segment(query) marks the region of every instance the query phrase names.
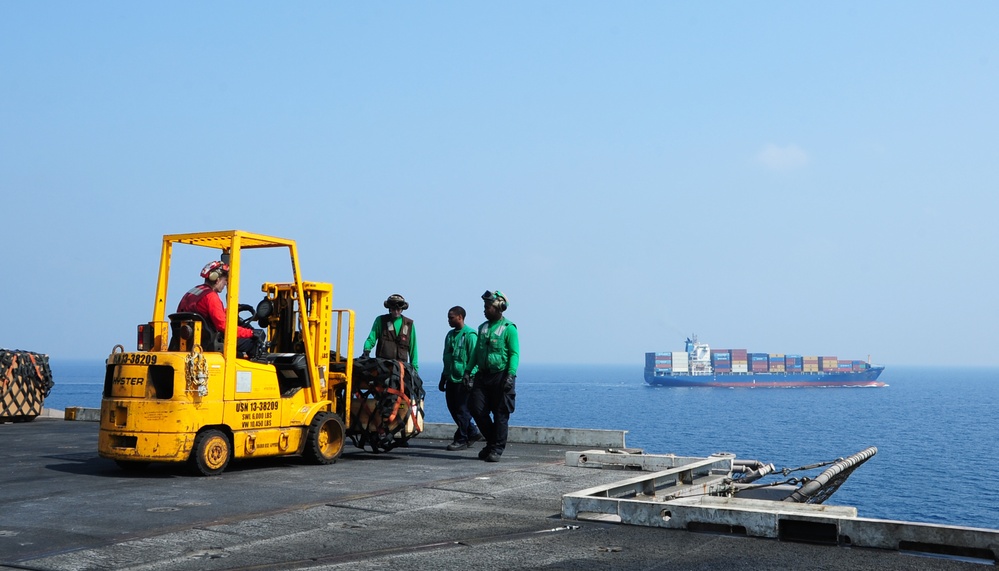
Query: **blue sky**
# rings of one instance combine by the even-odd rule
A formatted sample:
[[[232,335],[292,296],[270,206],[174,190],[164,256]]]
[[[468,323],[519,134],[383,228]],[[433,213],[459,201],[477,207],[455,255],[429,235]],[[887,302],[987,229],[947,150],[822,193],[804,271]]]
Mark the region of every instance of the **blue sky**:
[[[68,358],[103,358],[117,342],[132,347],[136,325],[151,318],[161,235],[233,228],[297,239],[306,278],[335,283],[335,306],[356,309],[361,337],[392,292],[410,300],[424,362],[438,360],[449,306],[464,305],[473,325],[481,321],[480,293],[487,288],[507,292],[527,363],[642,363],[644,351],[678,350],[691,332],[714,347],[871,359],[886,365],[950,363],[999,366],[996,294],[999,196],[999,5],[992,1],[843,3],[536,3],[3,2],[0,6],[0,182],[5,210],[0,235],[7,257],[0,292],[7,303],[0,345]],[[176,269],[171,295],[194,285],[207,258],[199,254]],[[242,301],[255,304],[261,294],[252,287]]]

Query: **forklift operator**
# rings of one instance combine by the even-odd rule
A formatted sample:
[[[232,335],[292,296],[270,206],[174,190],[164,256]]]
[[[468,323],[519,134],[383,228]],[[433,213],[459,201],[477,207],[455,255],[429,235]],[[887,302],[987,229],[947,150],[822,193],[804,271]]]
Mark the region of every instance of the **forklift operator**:
[[[209,320],[217,331],[225,332],[225,310],[219,294],[225,289],[228,283],[229,266],[220,261],[214,261],[207,264],[202,270],[200,275],[205,279],[204,283],[196,286],[187,292],[180,301],[177,312],[194,312]],[[238,326],[237,352],[241,358],[251,358],[255,356],[265,347],[266,331]]]

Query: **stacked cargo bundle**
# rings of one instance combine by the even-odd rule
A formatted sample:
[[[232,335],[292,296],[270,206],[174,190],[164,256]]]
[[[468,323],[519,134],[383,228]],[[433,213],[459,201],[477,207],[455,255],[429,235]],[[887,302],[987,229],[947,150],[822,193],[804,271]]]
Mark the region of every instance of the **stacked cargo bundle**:
[[[748,373],[748,351],[744,349],[732,349],[730,352],[733,373]]]
[[[819,358],[820,370],[824,372],[833,372],[838,371],[838,358],[834,356],[830,357],[828,356],[824,356]]]
[[[770,354],[769,357],[769,372],[785,372],[785,358],[784,354]]]
[[[711,349],[711,363],[715,372],[720,373],[732,373],[732,363],[730,351],[725,349]]]
[[[389,450],[397,446],[405,446],[408,440],[424,430],[424,407],[425,393],[420,376],[410,363],[380,358],[362,358],[354,360],[353,368],[355,381],[353,386],[352,407],[355,412],[348,434],[357,447],[370,446],[372,451]],[[346,363],[336,365],[344,371]]]
[[[802,356],[798,355],[785,355],[785,372],[803,372],[803,360]]]
[[[32,420],[41,414],[44,401],[54,385],[47,355],[23,351],[0,349],[0,422],[24,422]]]

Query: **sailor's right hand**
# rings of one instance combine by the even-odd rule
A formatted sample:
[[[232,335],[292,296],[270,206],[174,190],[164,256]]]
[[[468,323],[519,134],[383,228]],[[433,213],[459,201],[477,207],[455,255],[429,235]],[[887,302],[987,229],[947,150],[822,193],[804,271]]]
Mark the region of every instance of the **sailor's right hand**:
[[[442,372],[439,383],[439,387],[438,387],[440,392],[446,392],[446,390],[447,376],[445,372]]]
[[[266,344],[266,338],[267,334],[266,330],[260,329],[252,329],[253,333],[253,337],[255,337],[260,344]]]
[[[366,358],[364,359],[370,358],[370,350],[364,350],[363,352],[362,350],[361,358]]]

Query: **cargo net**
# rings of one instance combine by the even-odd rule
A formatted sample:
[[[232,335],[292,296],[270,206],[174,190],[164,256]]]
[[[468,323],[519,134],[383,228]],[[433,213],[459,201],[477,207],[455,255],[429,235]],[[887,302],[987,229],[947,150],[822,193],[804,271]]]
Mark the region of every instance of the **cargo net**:
[[[425,394],[421,378],[410,364],[395,360],[375,358],[354,359],[353,369],[352,419],[348,434],[358,448],[370,447],[373,452],[386,451],[398,446],[405,446],[408,440],[423,431],[424,413],[423,405]]]
[[[0,422],[26,422],[32,420],[41,414],[44,401],[54,385],[47,355],[23,351],[0,349]]]

